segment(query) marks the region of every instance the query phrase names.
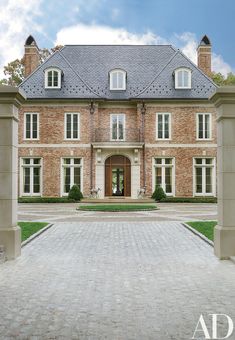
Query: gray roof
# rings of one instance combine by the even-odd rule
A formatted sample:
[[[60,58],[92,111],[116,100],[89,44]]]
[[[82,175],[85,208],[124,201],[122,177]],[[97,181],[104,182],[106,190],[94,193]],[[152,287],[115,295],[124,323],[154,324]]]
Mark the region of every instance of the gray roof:
[[[67,45],[52,55],[27,78],[24,80],[20,86],[25,92],[29,99],[71,98],[84,99],[109,99],[111,100],[134,99],[207,99],[214,92],[216,85],[184,55],[178,50],[169,45]],[[189,67],[192,71],[192,89],[188,90],[175,90],[174,85],[173,71],[179,67]],[[109,86],[109,71],[116,68],[120,68],[127,72],[127,87],[126,91],[110,91]],[[49,67],[59,67],[63,72],[61,89],[44,89],[44,71]]]

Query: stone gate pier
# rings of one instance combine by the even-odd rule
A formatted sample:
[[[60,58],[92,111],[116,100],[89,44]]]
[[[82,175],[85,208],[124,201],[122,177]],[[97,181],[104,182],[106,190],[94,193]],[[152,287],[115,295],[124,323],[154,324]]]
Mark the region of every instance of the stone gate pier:
[[[216,256],[222,259],[226,259],[232,256],[235,256],[235,87],[222,87],[216,90],[218,91],[211,97],[211,101],[215,106],[217,110],[217,142],[218,146],[217,153],[217,177],[218,181],[217,185],[218,189],[218,224],[215,229],[214,236],[214,248]]]
[[[18,119],[18,109],[25,99],[23,92],[17,88],[9,86],[0,85],[0,245],[4,250],[7,259],[14,259],[20,255],[21,251],[21,233],[20,229],[17,225],[17,215],[18,169]]]

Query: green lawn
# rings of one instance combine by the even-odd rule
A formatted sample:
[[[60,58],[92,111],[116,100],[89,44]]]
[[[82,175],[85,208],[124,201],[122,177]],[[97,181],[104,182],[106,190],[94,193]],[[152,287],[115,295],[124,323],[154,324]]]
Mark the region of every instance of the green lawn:
[[[187,224],[193,228],[198,231],[205,236],[210,240],[213,241],[214,239],[214,228],[217,224],[217,222],[215,221],[198,221],[196,222],[187,222]]]
[[[79,206],[79,210],[99,211],[108,211],[106,212],[113,211],[129,211],[148,210],[152,210],[157,208],[156,204],[138,204],[140,203],[136,204],[99,204],[87,205],[83,205]]]
[[[37,232],[41,229],[45,227],[48,223],[44,222],[19,222],[18,224],[21,228],[21,233],[22,241],[24,241],[32,235]]]

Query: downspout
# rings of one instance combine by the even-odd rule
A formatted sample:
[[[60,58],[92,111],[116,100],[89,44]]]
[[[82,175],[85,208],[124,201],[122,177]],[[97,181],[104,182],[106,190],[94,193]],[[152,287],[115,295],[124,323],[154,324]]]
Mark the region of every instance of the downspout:
[[[141,113],[141,123],[142,134],[143,150],[143,160],[142,158],[143,166],[143,186],[145,189],[146,185],[146,172],[145,155],[145,119],[146,107],[144,101],[142,102]]]
[[[93,144],[92,146],[93,140],[93,115],[95,111],[95,109],[93,101],[91,101],[90,106],[90,142],[91,146],[90,151],[90,190],[94,189],[93,188]]]

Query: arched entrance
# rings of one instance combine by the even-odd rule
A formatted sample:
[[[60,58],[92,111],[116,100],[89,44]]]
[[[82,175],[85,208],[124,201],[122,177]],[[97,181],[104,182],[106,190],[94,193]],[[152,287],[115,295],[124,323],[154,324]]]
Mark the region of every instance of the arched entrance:
[[[127,157],[119,155],[115,155],[106,159],[105,164],[105,196],[131,196],[131,162]]]

